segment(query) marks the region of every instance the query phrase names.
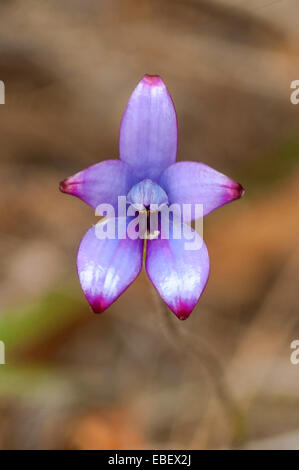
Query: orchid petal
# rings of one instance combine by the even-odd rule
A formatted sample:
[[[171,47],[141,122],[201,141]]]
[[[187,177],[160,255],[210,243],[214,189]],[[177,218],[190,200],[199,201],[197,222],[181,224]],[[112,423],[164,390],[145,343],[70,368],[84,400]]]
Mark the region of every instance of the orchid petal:
[[[189,226],[188,227],[194,237],[194,242],[199,247],[196,249],[186,249],[187,238],[183,235],[179,240],[174,238],[175,223],[170,221],[170,230],[168,239],[162,229],[157,239],[147,241],[146,270],[151,281],[165,302],[178,318],[183,320],[188,317],[198,301],[206,285],[209,274],[209,258],[207,248],[198,233]],[[182,229],[185,224],[180,224]]]
[[[139,179],[149,178],[155,181],[162,171],[170,165],[175,162],[177,149],[177,122],[175,109],[170,95],[162,79],[158,76],[145,75],[133,92],[130,98],[122,119],[120,130],[119,143],[119,150],[121,160],[129,164],[133,168]]]
[[[131,187],[138,181],[132,170],[127,164],[118,160],[107,160],[91,166],[66,179],[60,183],[60,191],[73,195],[81,199],[95,209],[100,204],[111,204],[116,209],[119,195],[126,196]]]
[[[78,251],[77,262],[77,270],[81,285],[85,295],[90,305],[96,314],[102,312],[107,308],[122,294],[135,279],[138,275],[142,267],[143,255],[143,240],[138,238],[134,240],[129,238],[121,239],[117,237],[113,239],[98,239],[95,225],[87,231],[82,240]],[[116,218],[109,221],[117,224],[120,218]]]
[[[195,216],[195,204],[203,204],[203,215],[206,215],[215,209],[243,196],[244,191],[241,185],[223,174],[202,163],[194,162],[177,162],[165,170],[160,178],[159,183],[167,193],[170,203],[185,204],[192,204],[192,213],[183,219],[186,221],[194,220]]]

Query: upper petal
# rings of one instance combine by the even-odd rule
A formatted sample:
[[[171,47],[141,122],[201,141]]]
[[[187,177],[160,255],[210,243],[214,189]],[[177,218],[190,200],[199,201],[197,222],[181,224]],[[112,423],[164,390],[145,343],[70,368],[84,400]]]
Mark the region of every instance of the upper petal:
[[[77,259],[77,270],[81,285],[85,295],[88,301],[95,313],[100,313],[110,306],[134,280],[137,276],[142,268],[143,254],[143,240],[139,239],[133,240],[129,238],[123,239],[99,239],[96,234],[96,227],[94,226],[87,231],[83,238],[79,247]],[[115,224],[119,220],[115,218]]]
[[[66,179],[60,183],[60,190],[65,193],[71,194],[81,199],[95,209],[100,203],[111,204],[116,209],[119,195],[126,196],[131,187],[137,182],[137,178],[131,168],[125,163],[118,160],[107,160],[91,166]]]
[[[192,211],[191,220],[195,219],[194,208],[195,204],[203,204],[203,215],[206,215],[215,209],[242,196],[245,191],[242,186],[225,175],[202,163],[194,162],[177,162],[165,170],[161,176],[159,182],[166,192],[168,196],[170,203],[187,204],[192,204]],[[183,220],[190,220],[190,217]]]
[[[158,238],[154,240],[147,240],[146,270],[150,279],[162,298],[179,319],[185,319],[189,316],[199,299],[206,285],[209,274],[209,258],[207,248],[197,232],[188,226],[188,229],[194,234],[194,248],[198,245],[197,249],[187,249],[185,244],[188,240],[183,236],[179,239],[174,239],[174,225],[170,222],[171,225],[168,239],[163,239],[163,228]],[[182,229],[185,224],[181,224]]]
[[[165,168],[175,162],[177,149],[177,121],[175,109],[170,95],[162,79],[158,76],[145,75],[133,92],[130,98],[122,119],[119,138],[119,150],[121,160],[129,164],[133,167],[135,172],[140,179],[149,178],[155,180]]]

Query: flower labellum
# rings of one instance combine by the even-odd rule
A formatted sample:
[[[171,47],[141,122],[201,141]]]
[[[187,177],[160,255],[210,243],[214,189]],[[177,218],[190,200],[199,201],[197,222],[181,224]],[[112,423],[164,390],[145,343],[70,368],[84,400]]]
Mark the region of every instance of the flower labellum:
[[[78,274],[83,291],[94,312],[99,313],[108,308],[137,277],[142,267],[144,244],[146,242],[146,253],[145,266],[148,276],[163,300],[179,319],[186,319],[194,308],[206,285],[209,274],[209,258],[207,248],[199,233],[190,226],[190,222],[211,212],[221,206],[241,197],[244,192],[242,186],[223,174],[202,163],[188,161],[176,163],[177,143],[177,117],[172,99],[162,79],[158,76],[145,75],[132,93],[122,118],[119,137],[119,150],[120,160],[103,161],[77,173],[60,183],[60,191],[78,197],[96,210],[96,214],[106,216],[99,223],[89,229],[83,238],[78,251],[77,264]],[[154,229],[150,224],[156,215]]]

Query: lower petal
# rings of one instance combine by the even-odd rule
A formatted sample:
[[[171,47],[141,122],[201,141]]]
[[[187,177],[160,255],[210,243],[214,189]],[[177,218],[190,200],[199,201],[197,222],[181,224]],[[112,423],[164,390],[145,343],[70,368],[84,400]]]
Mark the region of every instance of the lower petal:
[[[81,285],[85,295],[90,305],[96,314],[102,312],[107,308],[122,294],[135,279],[138,275],[142,267],[143,255],[143,240],[138,238],[133,240],[128,237],[124,239],[114,238],[110,238],[100,239],[95,225],[87,231],[83,238],[79,247],[77,259],[77,270]],[[117,218],[111,221],[117,224],[120,219]]]
[[[182,238],[174,239],[175,224],[170,222],[169,238],[163,238],[166,236],[162,227],[158,239],[147,241],[146,270],[151,281],[163,299],[171,310],[176,314],[178,318],[183,320],[188,317],[198,301],[206,285],[209,274],[209,258],[207,248],[198,233],[188,226],[189,233],[193,233],[194,241],[190,242],[182,232]],[[182,231],[185,224],[181,224]]]

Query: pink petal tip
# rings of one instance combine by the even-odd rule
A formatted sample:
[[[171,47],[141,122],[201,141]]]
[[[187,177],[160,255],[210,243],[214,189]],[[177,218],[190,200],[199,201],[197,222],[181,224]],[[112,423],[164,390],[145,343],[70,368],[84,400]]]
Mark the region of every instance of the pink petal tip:
[[[95,314],[99,314],[105,311],[110,305],[111,304],[107,304],[101,297],[99,297],[95,299],[90,299],[87,297],[89,304]]]
[[[169,307],[179,320],[185,320],[189,317],[193,310],[197,302],[191,305],[187,305],[186,303],[182,302],[180,302],[180,304],[173,307],[169,305],[168,304]]]
[[[68,193],[69,192],[69,188],[68,179],[67,177],[66,179],[60,182],[59,185],[59,190],[64,193]]]
[[[150,75],[146,74],[143,78],[142,81],[147,84],[151,86],[162,86],[164,85],[163,81],[160,76],[156,75]]]
[[[233,190],[235,194],[235,195],[234,199],[238,199],[243,197],[245,193],[245,189],[243,188],[241,184],[237,183],[236,182],[236,186],[237,187],[233,188]]]

